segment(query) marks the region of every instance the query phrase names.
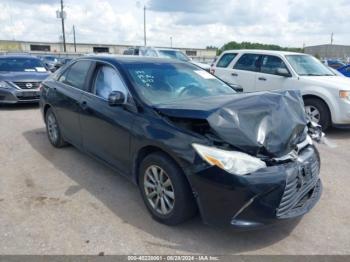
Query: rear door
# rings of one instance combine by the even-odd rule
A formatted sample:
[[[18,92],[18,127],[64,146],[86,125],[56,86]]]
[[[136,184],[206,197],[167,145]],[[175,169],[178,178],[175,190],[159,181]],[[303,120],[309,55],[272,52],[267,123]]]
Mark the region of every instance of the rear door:
[[[81,116],[81,121],[83,140],[83,146],[88,152],[105,161],[109,164],[124,172],[128,171],[130,158],[129,154],[130,140],[130,131],[134,118],[135,113],[130,110],[126,109],[126,106],[110,106],[108,103],[108,96],[113,91],[122,91],[125,95],[127,104],[131,104],[131,97],[125,83],[117,70],[110,65],[98,62],[94,71],[92,80],[90,86],[90,92],[84,94],[81,100],[81,105],[84,110]]]
[[[57,80],[55,86],[50,88],[50,101],[52,101],[61,129],[62,134],[67,141],[74,144],[79,147],[81,144],[81,134],[79,116],[81,109],[79,105],[82,94],[87,88],[86,83],[86,79],[92,67],[92,62],[85,60],[80,60],[69,66]]]
[[[236,84],[236,79],[232,77],[233,70],[230,66],[231,63],[237,55],[237,53],[224,53],[218,60],[215,64],[215,67],[213,67],[213,71],[214,75],[218,77],[224,81],[230,84]]]
[[[235,79],[235,83],[239,85],[242,89],[243,87],[243,92],[252,92],[256,91],[256,76],[257,72],[259,69],[259,64],[261,57],[262,56],[258,54],[254,54],[246,53],[247,54],[242,54],[238,59],[236,63],[234,64],[232,74],[231,72],[231,77]]]
[[[290,72],[288,68],[281,58],[277,56],[271,55],[264,55],[261,60],[260,65],[260,69],[256,76],[256,91],[272,90],[288,88],[291,80],[291,77],[281,76],[276,73],[278,69],[285,69]]]

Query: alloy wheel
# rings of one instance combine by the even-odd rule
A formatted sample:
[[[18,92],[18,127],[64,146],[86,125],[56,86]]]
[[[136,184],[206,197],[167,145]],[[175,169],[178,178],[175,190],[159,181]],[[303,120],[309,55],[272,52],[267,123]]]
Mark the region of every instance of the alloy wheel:
[[[321,115],[318,109],[315,107],[311,105],[307,105],[306,107],[305,105],[305,111],[306,113],[310,118],[313,122],[318,123],[320,122],[321,116]]]
[[[57,122],[55,116],[51,113],[50,113],[47,118],[47,125],[48,129],[49,137],[51,141],[51,142],[55,143],[58,139],[58,127]]]
[[[165,171],[161,167],[154,165],[150,165],[146,170],[144,176],[144,188],[147,199],[150,204],[154,210],[158,213],[162,215],[166,215],[170,213],[174,208],[175,200],[174,188],[172,183],[169,177]]]

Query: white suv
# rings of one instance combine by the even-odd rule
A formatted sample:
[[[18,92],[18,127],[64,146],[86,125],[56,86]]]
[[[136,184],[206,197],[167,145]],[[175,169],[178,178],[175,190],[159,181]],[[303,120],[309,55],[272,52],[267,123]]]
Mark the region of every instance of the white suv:
[[[159,48],[145,47],[141,47],[139,56],[140,55],[146,56],[163,57],[169,58],[191,63],[207,71],[211,70],[210,69],[210,65],[208,64],[203,63],[194,61],[180,50],[176,49],[166,48]]]
[[[295,89],[300,90],[304,100],[306,112],[309,114],[312,120],[320,124],[325,129],[331,125],[341,127],[350,127],[350,79],[335,74],[318,60],[312,56],[300,53],[259,50],[230,50],[222,53],[212,66],[211,73],[215,75],[227,83],[243,88],[243,92],[249,92],[282,89]]]

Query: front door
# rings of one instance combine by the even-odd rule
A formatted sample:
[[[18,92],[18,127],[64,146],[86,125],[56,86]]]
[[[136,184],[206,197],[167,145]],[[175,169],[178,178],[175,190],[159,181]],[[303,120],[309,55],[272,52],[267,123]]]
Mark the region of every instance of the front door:
[[[130,156],[130,132],[134,118],[134,113],[123,106],[110,106],[108,103],[108,96],[113,91],[120,91],[124,93],[126,98],[126,103],[130,103],[128,98],[130,96],[125,84],[117,70],[111,66],[101,63],[97,63],[93,79],[91,83],[90,93],[84,93],[81,100],[81,105],[83,112],[80,119],[81,121],[83,140],[83,147],[90,153],[112,165],[123,172],[128,171]]]
[[[291,77],[282,76],[278,75],[277,70],[281,68],[289,71],[282,59],[276,56],[264,55],[261,60],[260,67],[260,72],[257,73],[256,78],[256,90],[258,91],[275,90],[284,89],[289,87],[289,82],[291,81]]]

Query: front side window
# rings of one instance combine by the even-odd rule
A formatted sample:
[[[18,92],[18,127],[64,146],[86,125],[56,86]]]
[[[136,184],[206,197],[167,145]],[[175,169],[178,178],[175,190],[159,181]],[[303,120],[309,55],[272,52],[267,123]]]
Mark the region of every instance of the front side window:
[[[274,56],[264,56],[261,63],[261,67],[260,69],[261,73],[272,74],[277,74],[277,70],[281,68],[283,69],[287,69],[288,70],[285,64],[282,60],[281,58]]]
[[[77,62],[72,65],[60,76],[59,81],[63,83],[74,87],[83,90],[84,88],[85,81],[88,74],[88,72],[90,68],[91,62],[86,60],[82,60]]]
[[[255,54],[245,54],[241,56],[237,62],[234,67],[234,69],[240,70],[251,71],[255,72],[258,71],[258,63],[260,56],[261,55]]]
[[[334,74],[333,72],[320,62],[320,61],[313,57],[308,55],[286,55],[286,58],[297,74],[301,76],[333,76]]]
[[[107,66],[103,65],[98,69],[95,80],[94,85],[94,93],[98,96],[106,100],[108,99],[108,97],[112,91],[119,91],[123,93],[124,93],[125,97],[127,96],[127,90],[124,83],[119,75],[116,70],[109,66]]]
[[[228,66],[237,55],[237,54],[232,53],[228,53],[226,54],[225,54],[221,57],[216,66],[216,67],[220,67],[224,68]]]
[[[44,64],[38,59],[32,58],[23,58],[19,57],[17,58],[0,58],[0,71],[11,72],[47,72],[47,69],[46,69]]]
[[[136,91],[145,101],[147,103],[152,105],[171,102],[174,103],[183,99],[216,96],[236,93],[232,88],[206,71],[189,64],[181,63],[133,63],[124,65],[129,75],[130,79],[133,83]]]

